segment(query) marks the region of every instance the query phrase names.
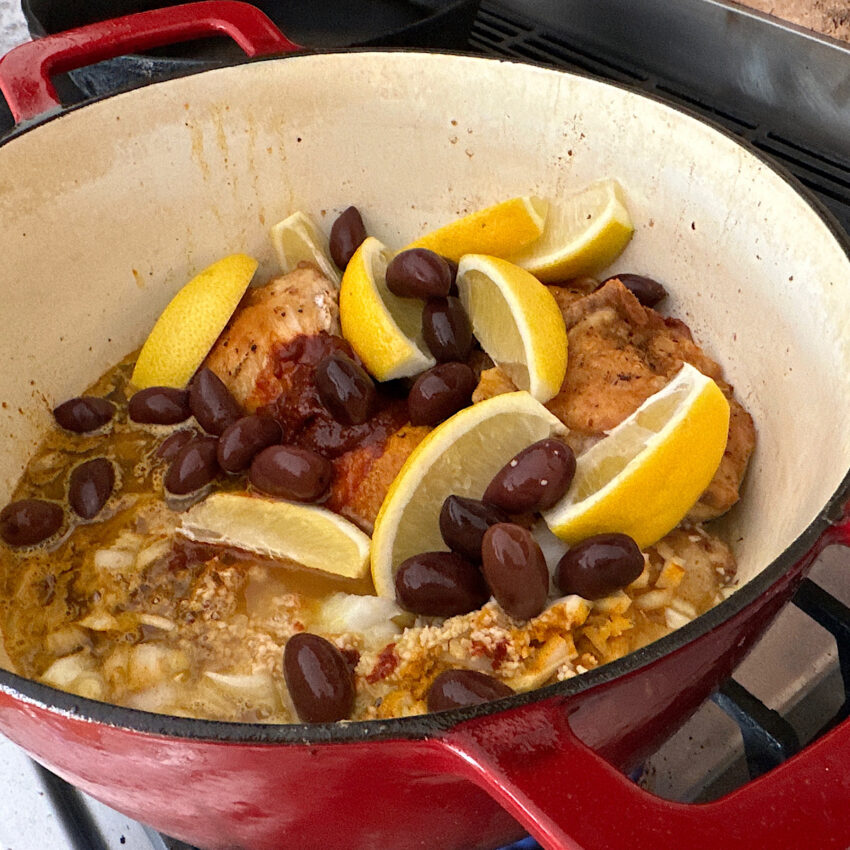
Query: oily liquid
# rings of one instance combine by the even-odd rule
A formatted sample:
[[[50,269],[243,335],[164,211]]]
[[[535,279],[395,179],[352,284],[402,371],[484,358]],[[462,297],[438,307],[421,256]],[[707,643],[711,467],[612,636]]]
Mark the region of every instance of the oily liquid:
[[[176,426],[150,426],[129,422],[126,412],[133,358],[128,358],[102,377],[87,393],[114,401],[117,415],[102,433],[74,435],[57,427],[50,431],[28,465],[13,497],[57,500],[65,509],[65,523],[57,536],[40,546],[22,550],[0,545],[0,626],[11,668],[25,676],[39,679],[57,659],[79,652],[95,660],[95,669],[109,672],[104,700],[126,704],[135,687],[131,663],[124,675],[117,660],[123,648],[149,643],[185,654],[189,659],[188,669],[180,674],[189,688],[204,668],[249,668],[256,659],[249,639],[243,647],[232,637],[236,626],[261,639],[272,635],[280,645],[280,629],[304,629],[318,613],[320,601],[337,592],[373,594],[371,579],[351,580],[308,569],[289,561],[274,561],[237,549],[191,543],[175,533],[188,501],[172,504],[163,499],[162,479],[169,463],[157,457],[157,448],[175,430],[195,427],[193,420]],[[79,521],[67,507],[67,482],[73,467],[94,457],[108,457],[116,469],[116,486],[104,509],[93,521]],[[219,490],[246,488],[245,476],[220,476],[213,486]],[[233,720],[254,717],[250,706]],[[96,560],[105,550],[106,568]],[[184,704],[186,714],[199,710]]]

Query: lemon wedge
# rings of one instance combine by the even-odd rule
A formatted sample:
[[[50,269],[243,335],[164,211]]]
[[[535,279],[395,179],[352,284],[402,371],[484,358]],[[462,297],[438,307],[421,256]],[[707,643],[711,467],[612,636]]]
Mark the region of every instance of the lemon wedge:
[[[625,201],[624,192],[618,182],[611,178],[596,183],[573,195],[551,205],[544,232],[539,240],[525,250],[509,256],[512,261],[526,269],[544,282],[561,281],[582,275],[592,275],[607,267],[619,256],[630,240],[634,229]]]
[[[527,271],[506,260],[479,254],[463,256],[458,266],[457,285],[462,303],[469,316],[475,336],[485,351],[518,388],[526,390],[538,401],[546,402],[558,393],[564,380],[567,363],[567,335],[563,317],[555,299],[545,286]]]
[[[362,578],[369,573],[370,538],[346,519],[323,508],[313,505],[266,499],[238,493],[217,492],[192,507],[184,514],[179,531],[193,541],[233,546],[273,558],[285,558],[303,566],[346,578]]]
[[[373,237],[368,237],[360,246],[349,262],[342,279],[340,291],[340,320],[342,333],[370,373],[380,381],[412,376],[428,369],[437,362],[427,353],[421,339],[421,321],[423,301],[419,299],[398,297],[388,290],[385,279],[386,267],[391,255],[386,246]]]
[[[548,206],[548,201],[537,197],[523,196],[510,199],[467,215],[421,237],[405,248],[427,248],[455,262],[465,253],[481,253],[504,257],[518,252],[538,239],[544,231]]]
[[[395,600],[394,576],[398,566],[407,558],[423,551],[446,550],[439,528],[439,513],[445,499],[452,494],[480,499],[494,475],[519,451],[538,440],[567,431],[562,423],[526,392],[515,392],[496,396],[462,410],[435,428],[413,451],[390,486],[374,525],[371,556],[373,581],[378,595]]]
[[[243,254],[234,254],[217,261],[199,273],[180,289],[160,315],[141,349],[130,381],[139,389],[155,386],[184,387],[197,369],[215,342],[238,304],[258,266],[257,260]]]
[[[560,502],[542,514],[545,522],[558,537],[571,545],[599,532],[620,532],[630,535],[642,550],[653,544],[678,525],[711,481],[723,456],[728,436],[729,405],[717,383],[686,363],[667,385],[649,398],[633,413],[577,459],[576,473],[570,488]]]
[[[329,255],[328,240],[309,216],[301,211],[297,211],[272,227],[270,231],[271,240],[279,261],[283,273],[288,273],[298,267],[299,263],[306,262],[315,266],[330,280],[338,286],[340,282],[340,272],[332,261]]]

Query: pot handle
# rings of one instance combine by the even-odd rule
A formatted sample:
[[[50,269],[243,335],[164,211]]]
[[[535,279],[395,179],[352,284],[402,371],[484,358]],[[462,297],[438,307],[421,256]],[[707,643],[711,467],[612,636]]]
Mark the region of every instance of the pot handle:
[[[640,788],[581,741],[572,733],[564,704],[555,704],[534,730],[528,728],[528,719],[521,711],[514,722],[487,723],[488,716],[456,728],[440,741],[454,759],[453,772],[471,780],[484,789],[548,850],[694,850],[750,850],[754,848],[844,850],[850,845],[850,819],[847,815],[850,786],[850,721],[845,721],[781,765],[717,801],[693,805],[664,800]]]
[[[843,721],[783,763],[714,802],[684,803],[665,800],[639,787],[576,736],[569,723],[569,708],[564,700],[550,700],[531,714],[526,710],[486,715],[454,727],[436,742],[450,758],[449,770],[481,786],[548,850],[700,850],[749,850],[753,848],[845,850],[850,846],[850,817],[846,816],[850,792],[850,718]],[[811,556],[830,543],[850,547],[850,501],[809,552]]]
[[[296,51],[302,48],[284,36],[264,13],[251,4],[234,0],[205,0],[198,2],[147,11],[97,23],[27,42],[13,49],[0,60],[0,87],[16,122],[35,119],[59,108],[61,104],[50,76],[123,55],[215,34],[229,35],[251,57]]]

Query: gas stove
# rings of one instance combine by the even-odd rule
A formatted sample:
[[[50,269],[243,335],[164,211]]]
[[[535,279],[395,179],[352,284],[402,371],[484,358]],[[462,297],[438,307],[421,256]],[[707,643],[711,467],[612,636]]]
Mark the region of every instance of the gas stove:
[[[686,109],[743,138],[790,171],[826,205],[846,230],[850,231],[850,161],[845,140],[850,136],[850,113],[842,101],[842,82],[850,78],[850,47],[730,4],[713,0],[558,0],[502,0],[482,4],[469,44],[474,52],[557,66],[633,87]],[[635,780],[658,796],[687,802],[712,800],[771,769],[850,714],[850,553],[833,546],[821,556],[808,579],[753,652],[711,699],[647,761]],[[11,743],[0,738],[0,846],[13,850],[47,847],[64,850],[191,850],[183,844],[131,820],[77,791],[35,763]],[[28,37],[20,10],[8,0],[0,0],[0,54]],[[529,838],[514,847],[538,848]]]

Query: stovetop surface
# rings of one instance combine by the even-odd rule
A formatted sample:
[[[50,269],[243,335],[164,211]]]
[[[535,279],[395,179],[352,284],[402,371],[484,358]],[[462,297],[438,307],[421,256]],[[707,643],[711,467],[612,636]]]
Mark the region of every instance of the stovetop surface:
[[[476,52],[550,64],[625,84],[693,111],[756,146],[812,190],[850,233],[850,113],[842,106],[840,81],[850,79],[850,49],[715,0],[641,0],[502,0],[483,3],[469,46]],[[846,551],[835,548],[824,553],[812,572],[813,583],[786,609],[730,682],[649,760],[640,783],[658,795],[685,801],[712,799],[743,783],[815,736],[847,702],[835,637],[815,621],[828,620],[817,613],[819,587],[826,589],[837,606],[850,605],[850,573]],[[33,762],[15,746],[0,737],[0,847],[10,850],[184,850],[185,846],[132,821],[75,790]],[[11,0],[0,0],[0,54],[28,37],[19,6]],[[764,727],[743,741],[740,727],[732,718],[742,706]],[[60,82],[62,93],[73,99],[79,95],[67,80]],[[0,110],[0,133],[12,123],[4,106]],[[538,847],[528,839],[523,848]]]

